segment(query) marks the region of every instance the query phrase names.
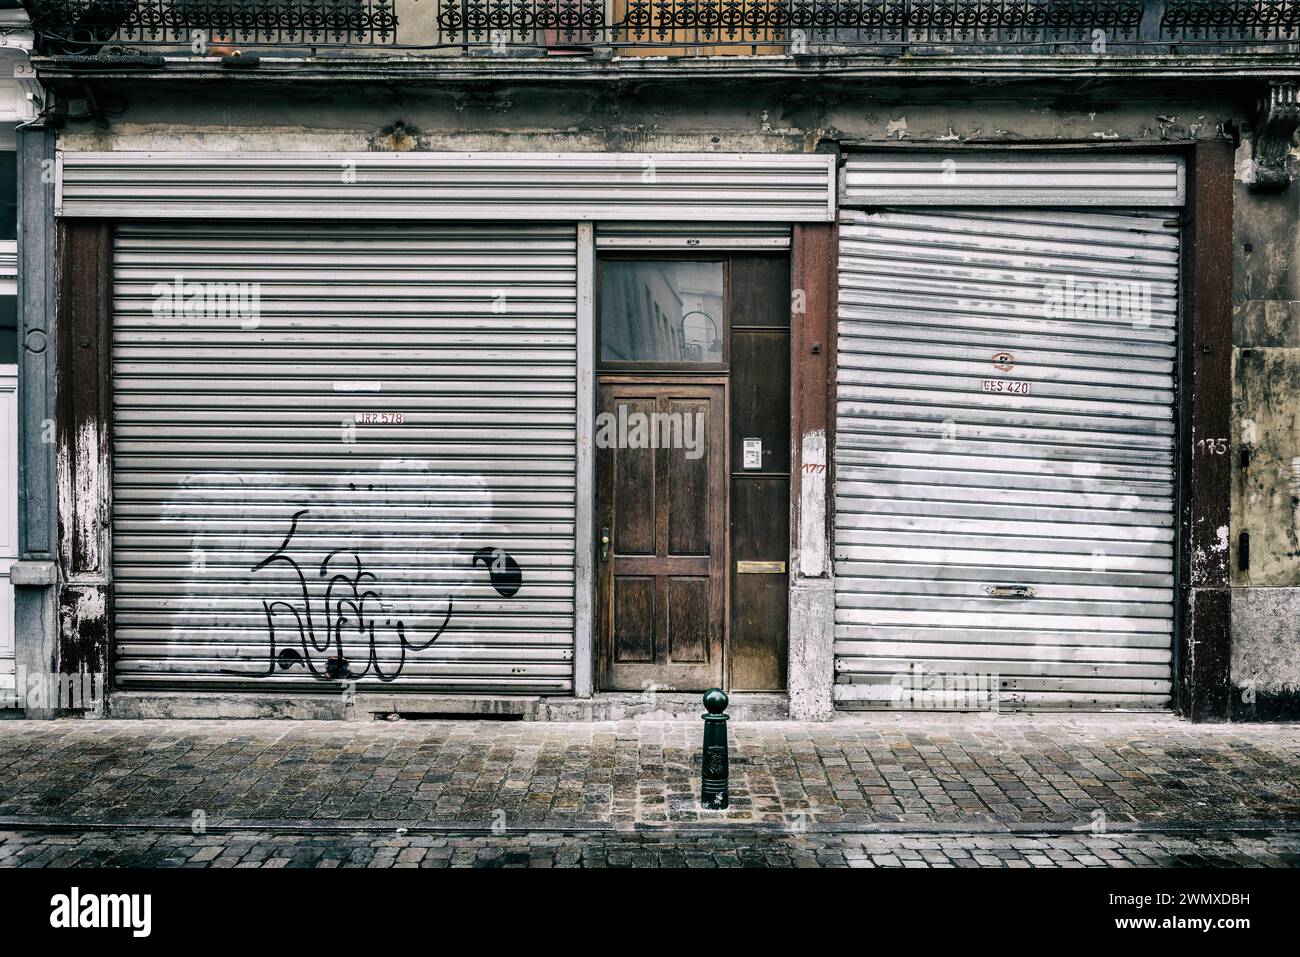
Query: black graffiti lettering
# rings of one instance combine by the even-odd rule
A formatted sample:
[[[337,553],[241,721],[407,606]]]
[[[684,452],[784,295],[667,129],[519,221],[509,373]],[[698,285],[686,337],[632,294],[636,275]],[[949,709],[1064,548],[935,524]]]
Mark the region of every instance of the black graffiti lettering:
[[[277,563],[291,568],[298,581],[302,606],[283,599],[263,601],[268,633],[268,666],[262,677],[302,665],[319,680],[356,680],[372,674],[383,683],[395,680],[404,670],[408,650],[417,652],[428,649],[443,635],[450,621],[454,601],[448,596],[443,621],[423,640],[408,639],[404,620],[384,619],[383,628],[396,635],[399,654],[395,669],[387,673],[381,668],[375,618],[367,613],[367,603],[380,601],[378,576],[366,570],[358,553],[344,549],[333,550],[320,562],[318,578],[327,579],[322,636],[318,637],[307,578],[297,560],[289,554],[290,545],[308,508],[294,513],[286,536],[275,550],[251,569],[253,573]],[[344,652],[344,635],[355,635],[368,649],[365,669],[356,672]],[[277,650],[276,616],[292,619],[297,646]],[[334,572],[330,566],[337,559],[343,570]],[[324,671],[318,669],[316,661],[324,655]]]

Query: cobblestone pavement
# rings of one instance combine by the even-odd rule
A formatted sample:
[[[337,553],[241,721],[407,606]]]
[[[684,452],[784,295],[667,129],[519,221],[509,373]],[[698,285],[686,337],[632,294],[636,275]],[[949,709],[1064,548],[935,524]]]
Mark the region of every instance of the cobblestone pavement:
[[[285,834],[252,831],[204,836],[146,831],[57,834],[26,831],[0,831],[0,867],[376,868],[671,867],[1053,868],[1106,867],[1294,867],[1300,864],[1300,833],[1255,832],[1188,835],[1153,832],[1107,836],[872,835],[826,834],[736,836],[714,833],[691,836],[548,834],[505,835]]]
[[[1106,826],[1176,830],[1182,824],[1261,824],[1300,829],[1300,725],[1190,725],[1168,716],[1059,717],[885,715],[814,724],[775,722],[732,723],[732,809],[713,813],[698,807],[700,722],[559,723],[446,721],[356,722],[223,721],[0,721],[0,827],[20,828],[32,817],[93,822],[187,823],[200,811],[211,825],[235,821],[258,827],[270,822],[426,822],[468,829],[651,825],[742,825],[796,828],[951,825],[955,829]]]

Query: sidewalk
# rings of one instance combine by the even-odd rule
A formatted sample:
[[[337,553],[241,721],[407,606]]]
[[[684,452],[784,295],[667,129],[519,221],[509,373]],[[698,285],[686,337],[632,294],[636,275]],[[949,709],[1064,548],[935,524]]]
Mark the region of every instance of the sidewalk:
[[[1253,830],[1300,831],[1300,725],[1191,725],[1167,716],[1048,717],[887,715],[843,718],[827,724],[732,723],[731,809],[714,813],[698,808],[700,722],[583,724],[433,720],[371,723],[256,721],[0,721],[0,830],[104,824],[183,828],[200,819],[209,827],[457,831],[493,833],[646,829],[700,833],[712,830],[847,833],[1028,833]]]

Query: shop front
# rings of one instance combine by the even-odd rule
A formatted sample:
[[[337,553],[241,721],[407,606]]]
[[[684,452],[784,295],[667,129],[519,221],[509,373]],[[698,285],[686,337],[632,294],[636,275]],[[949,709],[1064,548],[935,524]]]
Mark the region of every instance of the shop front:
[[[66,245],[100,271],[79,281],[110,292],[102,363],[109,381],[105,448],[69,456],[74,461],[111,461],[111,529],[106,528],[112,686],[116,695],[243,694],[577,696],[617,692],[786,691],[790,544],[792,235],[801,228],[833,229],[833,156],[651,156],[601,155],[189,155],[62,152],[57,208]]]
[[[1189,181],[1186,151],[900,150],[782,155],[60,152],[56,203],[65,253],[95,267],[76,276],[100,333],[95,361],[105,373],[102,431],[77,429],[69,467],[104,462],[103,505],[74,526],[103,537],[103,597],[113,693],[122,701],[186,695],[333,696],[401,713],[456,698],[499,702],[696,693],[710,687],[790,698],[823,693],[825,709],[1168,709],[1174,704],[1180,616],[1180,392]]]

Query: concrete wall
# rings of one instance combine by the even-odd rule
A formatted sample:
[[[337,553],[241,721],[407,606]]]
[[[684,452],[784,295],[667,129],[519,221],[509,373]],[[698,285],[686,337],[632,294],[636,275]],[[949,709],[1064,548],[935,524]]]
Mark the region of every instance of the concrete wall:
[[[67,149],[329,149],[706,151],[795,152],[812,150],[823,138],[851,142],[971,142],[1062,141],[1156,144],[1219,136],[1225,126],[1245,122],[1254,108],[1253,94],[1190,89],[1176,86],[1162,90],[1145,81],[1138,101],[1121,88],[1101,89],[1089,97],[1045,83],[985,94],[967,85],[927,86],[924,93],[878,84],[852,86],[840,81],[755,81],[729,86],[715,79],[702,89],[660,83],[511,86],[482,83],[457,87],[353,86],[316,82],[307,88],[245,80],[241,83],[95,84],[122,111],[103,130],[87,120],[69,123],[59,141]]]
[[[689,90],[663,84],[414,86],[401,83],[365,86],[260,84],[247,80],[222,84],[99,83],[99,99],[123,110],[104,128],[74,122],[60,132],[61,149],[286,150],[539,150],[803,152],[830,140],[846,148],[875,143],[1088,143],[1160,146],[1235,135],[1253,124],[1258,85],[1129,83],[1095,86],[1084,95],[1077,84],[982,87],[970,85],[894,87],[766,80]],[[1257,195],[1236,183],[1235,376],[1233,567],[1240,532],[1250,536],[1249,568],[1235,572],[1233,676],[1240,719],[1300,715],[1300,362],[1300,185],[1280,195]],[[1251,155],[1248,138],[1238,150],[1243,172]],[[1242,466],[1241,450],[1250,449],[1250,463]]]
[[[1233,550],[1233,635],[1232,676],[1235,717],[1246,720],[1300,715],[1300,221],[1300,184],[1275,196],[1253,194],[1238,184],[1235,208],[1233,514],[1231,542]],[[1239,155],[1241,170],[1249,154],[1244,146]]]

